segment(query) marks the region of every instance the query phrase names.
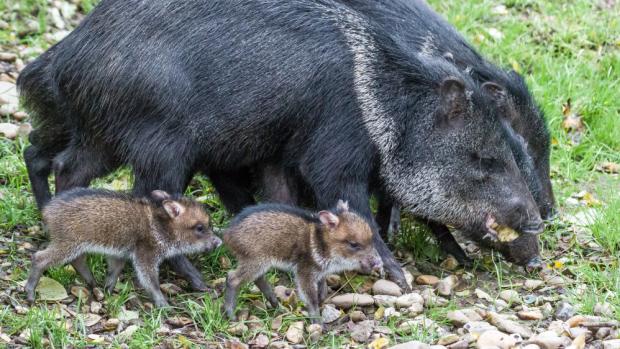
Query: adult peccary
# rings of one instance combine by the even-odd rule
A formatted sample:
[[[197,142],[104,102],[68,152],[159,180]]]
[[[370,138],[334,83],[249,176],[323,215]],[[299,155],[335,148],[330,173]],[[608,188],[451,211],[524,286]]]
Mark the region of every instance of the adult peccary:
[[[271,163],[296,167],[313,192],[318,208],[329,208],[342,197],[376,229],[369,205],[369,185],[372,174],[378,174],[392,196],[414,215],[465,229],[484,229],[489,218],[525,233],[540,233],[543,222],[506,140],[507,119],[500,114],[488,92],[502,90],[496,83],[477,84],[446,60],[412,53],[397,37],[350,7],[334,1],[211,1],[186,0],[180,1],[102,1],[77,29],[26,68],[17,84],[38,125],[25,156],[36,198],[41,206],[49,197],[47,178],[53,164],[58,190],[87,183],[124,163],[132,167],[135,177],[134,192],[145,193],[157,187],[172,193],[182,192],[195,171],[207,171],[219,193],[228,191],[237,180],[236,171]],[[377,233],[373,239],[384,261],[385,270],[402,286],[406,285],[402,271]],[[183,258],[174,265],[198,287],[199,273]]]
[[[458,33],[456,29],[430,8],[424,0],[391,0],[381,1],[347,0],[348,5],[370,18],[377,24],[389,32],[398,33],[399,42],[411,51],[434,57],[444,57],[452,61],[461,69],[469,73],[475,81],[481,83],[492,81],[504,87],[504,89],[493,91],[500,110],[510,121],[509,143],[522,174],[540,210],[542,217],[549,218],[553,213],[555,205],[549,173],[549,161],[550,137],[542,113],[531,96],[522,77],[514,71],[507,72],[487,61]],[[526,235],[508,244],[491,244],[500,250],[510,259],[521,264],[536,264],[538,253],[538,242],[536,236]],[[394,225],[395,212],[388,203],[380,202],[378,219],[382,224],[382,230],[387,231],[390,225]],[[434,233],[449,247],[449,234],[443,225],[431,223]],[[479,241],[486,232],[468,231],[467,233]]]

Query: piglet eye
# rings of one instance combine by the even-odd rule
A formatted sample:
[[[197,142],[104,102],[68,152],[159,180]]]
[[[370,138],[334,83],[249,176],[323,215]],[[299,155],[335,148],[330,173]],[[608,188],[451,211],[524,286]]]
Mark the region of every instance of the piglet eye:
[[[359,250],[361,249],[361,245],[358,243],[354,241],[348,241],[348,244],[351,249],[355,250]]]
[[[205,228],[203,224],[197,224],[194,228],[194,229],[197,233],[201,234],[205,232]]]

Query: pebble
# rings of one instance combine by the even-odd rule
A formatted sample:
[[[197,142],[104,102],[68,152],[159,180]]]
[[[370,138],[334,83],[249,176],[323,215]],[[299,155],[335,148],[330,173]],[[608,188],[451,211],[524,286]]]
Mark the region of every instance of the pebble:
[[[431,345],[418,341],[412,341],[403,343],[393,346],[389,347],[388,349],[430,349]]]
[[[90,296],[90,292],[89,291],[86,287],[82,286],[72,286],[69,292],[77,298],[86,299]]]
[[[341,278],[339,275],[335,274],[331,274],[326,277],[326,282],[329,287],[333,289],[340,287],[341,283]]]
[[[270,349],[289,349],[290,347],[290,346],[287,342],[283,341],[274,341],[270,343],[268,347]]]
[[[595,336],[597,339],[602,339],[600,340],[607,338],[611,333],[611,328],[605,327],[601,328],[599,328],[596,333]]]
[[[411,306],[415,303],[419,303],[419,304],[423,305],[424,301],[424,300],[420,294],[416,293],[410,293],[401,296],[397,298],[395,302],[395,306],[398,308],[407,308]]]
[[[96,301],[101,301],[104,299],[104,295],[103,291],[99,288],[94,288],[93,291],[93,295]]]
[[[374,297],[373,295],[375,305],[379,306],[388,307],[392,307],[394,306],[397,299],[398,298],[394,296],[384,295],[375,295]]]
[[[402,270],[404,274],[406,281],[407,285],[411,288],[413,285],[413,279],[414,281],[413,275],[409,271],[404,268]]]
[[[444,306],[450,302],[447,299],[437,296],[432,289],[428,288],[424,290],[423,290],[421,294],[421,295],[424,300],[424,306],[428,307],[437,306]]]
[[[370,320],[366,320],[360,322],[353,325],[350,331],[352,339],[359,343],[365,343],[369,339],[374,327],[374,321]]]
[[[292,304],[296,303],[296,298],[294,290],[290,288],[280,285],[279,285],[274,288],[274,292],[276,296],[280,302],[286,305],[288,304]]]
[[[582,336],[588,339],[592,338],[593,334],[592,333],[589,329],[581,327],[574,327],[576,328],[572,328],[568,331],[571,338],[576,339]]]
[[[596,303],[593,309],[593,313],[596,315],[606,317],[613,317],[614,313],[612,306],[608,303]]]
[[[517,304],[521,302],[520,297],[518,292],[514,290],[504,290],[499,293],[499,297],[510,304]]]
[[[299,344],[303,340],[304,322],[302,321],[292,322],[288,329],[286,333],[285,338],[290,342],[294,344]]]
[[[527,343],[536,345],[543,349],[557,349],[571,345],[571,340],[567,337],[562,337],[558,336],[555,332],[551,331],[546,331],[530,338]]]
[[[229,327],[227,331],[231,334],[235,336],[241,336],[244,332],[248,331],[248,326],[241,322],[238,322]],[[303,328],[303,323],[302,325],[302,330]],[[287,335],[288,337],[288,333],[287,331]]]
[[[162,292],[170,296],[174,296],[179,294],[182,290],[180,287],[174,284],[170,283],[165,283],[160,285],[160,290],[161,288]]]
[[[448,349],[467,349],[469,346],[469,342],[466,340],[460,340],[456,342],[447,346]]]
[[[320,338],[322,334],[322,325],[318,324],[311,324],[306,327],[306,332],[309,333],[309,338],[312,343],[317,342]],[[267,346],[268,342],[268,338],[265,336],[267,340],[264,346],[263,347]]]
[[[117,329],[120,324],[120,320],[116,318],[111,318],[106,321],[105,322],[103,328],[106,331],[112,331]]]
[[[529,310],[525,311],[520,311],[517,313],[517,317],[522,320],[527,320],[531,321],[538,320],[542,320],[544,317],[542,313],[538,310]]]
[[[534,290],[544,285],[544,281],[540,280],[531,279],[527,279],[524,283],[524,288],[528,289],[529,290]]]
[[[449,271],[452,271],[458,268],[459,264],[457,260],[452,256],[450,254],[440,265],[440,267],[445,269]]]
[[[15,307],[15,312],[20,315],[24,315],[28,313],[28,308],[18,305],[16,306]]]
[[[526,345],[521,347],[521,349],[540,349],[540,347],[538,345],[534,344],[528,344]]]
[[[487,319],[489,323],[495,326],[500,330],[512,334],[518,334],[524,338],[530,338],[533,334],[532,330],[528,327],[526,327],[514,321],[507,319],[502,316],[498,314],[490,311],[487,315]]]
[[[339,318],[341,314],[340,310],[336,309],[333,305],[329,304],[327,304],[323,307],[322,312],[322,318],[324,323],[331,323],[335,321]]]
[[[555,313],[555,318],[559,320],[565,321],[572,317],[575,313],[574,309],[572,305],[566,302],[560,302],[557,307]]]
[[[497,330],[497,327],[496,327],[485,321],[473,321],[466,323],[463,327],[467,333],[477,334],[481,334],[487,331],[493,330]]]
[[[475,291],[476,296],[480,299],[487,300],[485,301],[493,302],[494,300],[489,294],[482,290],[478,288],[476,288]]]
[[[380,279],[373,284],[372,289],[374,295],[384,295],[395,296],[397,297],[402,295],[402,292],[399,286],[395,283],[391,281],[387,280]]]
[[[421,314],[424,310],[424,305],[421,303],[415,303],[408,307],[406,311],[409,315],[414,316]]]
[[[133,335],[139,328],[139,326],[132,324],[119,333],[117,337],[121,342],[125,342],[129,340],[130,340]]]
[[[358,322],[366,320],[367,318],[364,312],[358,310],[354,310],[356,311],[352,311],[349,315],[349,318],[354,322]]]
[[[8,139],[14,139],[17,137],[19,126],[9,123],[0,123],[0,134],[2,134]]]
[[[0,52],[0,61],[9,62],[13,62],[16,60],[17,56],[16,54],[9,52]]]
[[[458,335],[454,334],[449,334],[442,337],[438,340],[437,344],[440,345],[446,346],[457,342],[460,338]]]
[[[102,304],[100,302],[96,301],[92,301],[90,304],[90,312],[95,314],[99,314],[100,313],[102,308]]]
[[[456,276],[452,275],[449,276],[443,279],[436,284],[437,293],[442,296],[450,296],[452,293],[452,291],[458,280]]]
[[[350,308],[356,305],[361,307],[373,305],[375,301],[373,297],[367,294],[347,293],[349,294],[344,294],[333,297],[329,302],[333,304],[338,307],[346,309]]]
[[[462,311],[458,310],[453,310],[455,311],[449,311],[446,315],[447,319],[454,325],[458,327],[461,327],[467,323],[471,321]]]
[[[603,348],[604,349],[620,349],[620,339],[614,339],[612,340],[607,340],[602,342]]]
[[[509,349],[514,347],[517,343],[517,339],[514,337],[506,334],[499,331],[493,330],[483,332],[476,342],[477,348],[490,348]]]
[[[432,286],[436,285],[439,281],[439,280],[436,276],[430,275],[419,275],[415,280],[416,283],[420,285],[428,285]]]

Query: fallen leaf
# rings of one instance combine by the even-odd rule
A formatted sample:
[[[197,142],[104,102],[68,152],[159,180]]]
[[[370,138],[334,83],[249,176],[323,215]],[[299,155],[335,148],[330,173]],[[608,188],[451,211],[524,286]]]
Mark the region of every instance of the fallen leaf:
[[[569,98],[566,103],[562,105],[562,113],[564,117],[562,123],[562,127],[567,133],[572,144],[575,145],[579,144],[581,140],[582,134],[584,130],[584,124],[580,115],[572,110],[571,99]]]
[[[380,337],[372,341],[368,346],[369,349],[382,349],[387,348],[387,347],[389,344],[389,339],[384,337]]]
[[[68,295],[64,287],[57,281],[53,279],[46,277],[41,277],[38,286],[35,288],[39,295],[39,299],[45,301],[57,301],[62,300],[68,297]]]

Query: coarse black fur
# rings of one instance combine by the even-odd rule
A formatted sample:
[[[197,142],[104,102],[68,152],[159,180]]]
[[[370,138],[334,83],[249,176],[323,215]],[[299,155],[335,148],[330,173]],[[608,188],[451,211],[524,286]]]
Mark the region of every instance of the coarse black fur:
[[[52,162],[58,191],[85,185],[120,165],[131,165],[135,178],[134,192],[142,196],[154,189],[182,193],[195,171],[208,173],[217,189],[243,193],[237,207],[250,205],[245,176],[227,176],[266,164],[298,169],[314,195],[317,208],[328,208],[343,198],[375,227],[369,206],[370,182],[378,174],[390,195],[417,216],[467,229],[479,229],[488,215],[521,231],[540,226],[540,216],[505,139],[509,129],[487,90],[494,85],[479,85],[445,58],[420,55],[410,49],[391,31],[341,2],[327,0],[315,1],[236,0],[218,1],[135,1],[103,0],[72,33],[27,67],[17,86],[39,126],[61,118],[64,132],[56,138],[57,128],[37,128],[27,166],[37,171],[37,162],[48,164],[44,170],[29,173],[40,206],[50,194],[41,190]],[[377,233],[374,241],[392,278],[405,286],[402,271]],[[177,269],[189,268],[186,276],[200,274],[185,261]]]

